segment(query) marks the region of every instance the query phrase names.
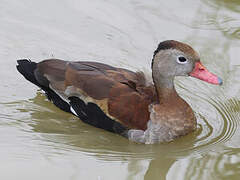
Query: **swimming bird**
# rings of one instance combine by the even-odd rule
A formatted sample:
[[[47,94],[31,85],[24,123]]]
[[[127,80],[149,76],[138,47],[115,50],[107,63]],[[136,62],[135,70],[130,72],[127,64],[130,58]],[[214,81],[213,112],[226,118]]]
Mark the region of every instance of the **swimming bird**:
[[[174,85],[174,78],[177,76],[191,76],[212,84],[218,85],[222,84],[222,80],[218,77],[207,70],[201,63],[199,54],[190,46],[184,43],[173,40],[168,40],[160,43],[154,53],[152,60],[152,82],[149,82],[143,72],[135,72],[125,69],[116,67],[98,62],[82,61],[73,62],[56,59],[48,59],[37,63],[26,59],[18,60],[17,70],[29,81],[42,89],[50,101],[62,110],[73,114],[78,117],[84,122],[99,128],[122,135],[132,141],[148,144],[171,141],[178,137],[188,134],[196,129],[196,119],[193,111],[186,101],[177,94]]]

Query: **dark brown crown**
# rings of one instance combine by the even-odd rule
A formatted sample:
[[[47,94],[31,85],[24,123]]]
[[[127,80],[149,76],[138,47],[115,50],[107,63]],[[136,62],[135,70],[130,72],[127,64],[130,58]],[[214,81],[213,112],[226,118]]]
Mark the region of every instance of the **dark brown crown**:
[[[176,49],[181,51],[185,53],[186,54],[194,56],[196,53],[191,46],[187,45],[188,44],[183,43],[173,40],[168,40],[164,41],[160,43],[159,44],[157,48],[154,52],[153,58],[152,61],[152,67],[153,65],[154,58],[157,53],[162,50],[172,49]]]

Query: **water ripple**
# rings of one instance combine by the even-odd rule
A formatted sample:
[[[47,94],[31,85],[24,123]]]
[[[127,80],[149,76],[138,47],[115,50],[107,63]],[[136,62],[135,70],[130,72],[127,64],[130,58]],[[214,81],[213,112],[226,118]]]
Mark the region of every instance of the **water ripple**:
[[[109,161],[114,160],[143,159],[151,159],[162,155],[180,157],[190,153],[197,153],[206,152],[219,145],[223,144],[231,139],[239,125],[238,119],[240,118],[240,101],[233,99],[225,99],[223,95],[218,97],[214,96],[208,97],[204,93],[204,97],[195,94],[195,97],[187,93],[190,98],[196,98],[197,100],[195,104],[199,104],[200,107],[205,107],[199,102],[202,101],[206,107],[206,110],[202,109],[195,113],[198,120],[197,130],[193,133],[170,143],[153,145],[148,145],[148,146],[131,142],[126,139],[110,133],[103,131],[87,125],[77,120],[72,116],[62,112],[44,100],[44,96],[39,93],[35,98],[28,101],[20,102],[13,102],[6,105],[11,109],[16,109],[29,118],[29,112],[31,116],[31,121],[27,120],[24,122],[30,126],[32,133],[37,133],[36,140],[39,141],[48,142],[55,148],[60,149],[66,152],[71,151],[80,151],[87,155],[92,155],[96,156],[100,159],[104,159]],[[207,113],[215,110],[216,117],[212,117]],[[22,109],[30,109],[27,111],[23,112]],[[218,96],[222,93],[218,92]],[[29,128],[25,129],[29,132]],[[193,107],[194,109],[198,107]]]

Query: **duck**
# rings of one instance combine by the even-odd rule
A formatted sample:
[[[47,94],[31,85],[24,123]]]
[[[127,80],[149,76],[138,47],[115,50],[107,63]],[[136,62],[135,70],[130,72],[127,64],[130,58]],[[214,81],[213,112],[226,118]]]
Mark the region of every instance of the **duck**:
[[[71,113],[76,116],[85,123],[122,136],[137,143],[152,144],[172,141],[177,138],[188,134],[192,132],[196,129],[197,122],[194,112],[190,106],[183,98],[179,96],[175,88],[174,82],[175,76],[190,76],[215,85],[221,85],[223,82],[221,78],[207,70],[200,61],[200,56],[190,45],[174,40],[167,40],[160,43],[154,52],[151,65],[152,73],[152,80],[148,80],[143,72],[139,71],[135,72],[122,68],[115,67],[103,63],[91,61],[68,61],[57,59],[48,59],[37,63],[27,59],[17,60],[16,69],[23,75],[25,79],[36,85],[44,91],[47,98],[57,107],[66,112]]]

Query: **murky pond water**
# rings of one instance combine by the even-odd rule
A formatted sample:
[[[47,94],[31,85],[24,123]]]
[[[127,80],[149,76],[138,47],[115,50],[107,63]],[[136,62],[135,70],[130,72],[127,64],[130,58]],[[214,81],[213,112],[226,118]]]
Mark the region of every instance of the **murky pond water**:
[[[237,180],[240,176],[240,53],[240,0],[169,0],[150,0],[146,1],[134,0],[111,1],[107,0],[81,0],[43,1],[23,0],[1,0],[0,7],[0,94],[0,179],[10,180],[21,179],[53,179],[64,180],[68,179],[109,180],[115,179],[138,180],[142,179],[149,180],[166,179],[170,180],[203,179],[218,179]],[[68,60],[94,60],[132,69],[133,70],[141,69],[150,73],[150,65],[153,52],[159,42],[168,39],[176,39],[190,44],[201,53],[202,62],[212,71],[216,73],[224,79],[224,85],[220,87],[210,85],[192,78],[179,78],[175,81],[179,94],[194,108],[198,121],[198,127],[196,132],[170,143],[165,144],[149,145],[135,144],[119,136],[90,126],[81,122],[77,118],[54,107],[36,87],[26,81],[15,69],[16,59],[23,58],[29,58],[36,61],[53,57]]]

